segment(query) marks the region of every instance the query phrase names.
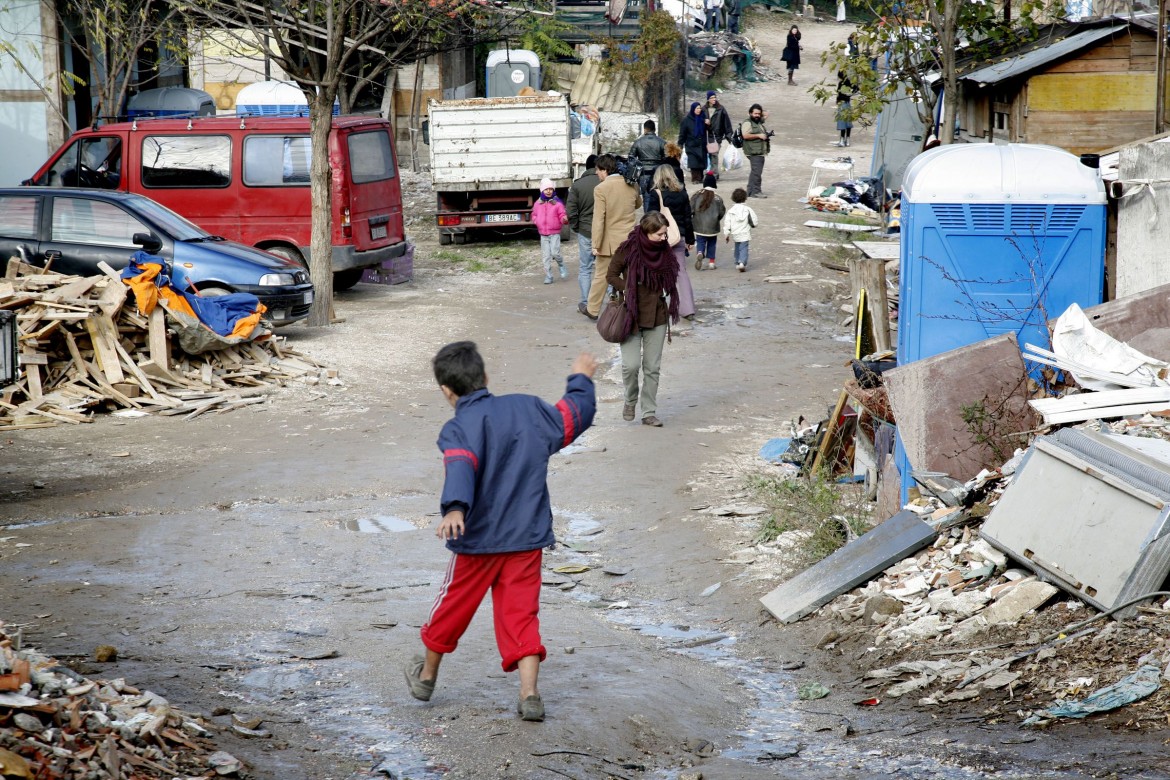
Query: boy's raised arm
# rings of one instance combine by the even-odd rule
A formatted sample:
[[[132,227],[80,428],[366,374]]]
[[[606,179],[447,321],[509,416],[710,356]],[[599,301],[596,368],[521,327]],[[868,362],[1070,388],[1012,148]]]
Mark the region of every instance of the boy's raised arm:
[[[592,425],[596,407],[596,396],[592,379],[597,367],[597,360],[590,354],[582,351],[573,362],[565,394],[555,405],[556,410],[560,413],[562,428],[560,440],[555,446],[554,451],[568,445]]]

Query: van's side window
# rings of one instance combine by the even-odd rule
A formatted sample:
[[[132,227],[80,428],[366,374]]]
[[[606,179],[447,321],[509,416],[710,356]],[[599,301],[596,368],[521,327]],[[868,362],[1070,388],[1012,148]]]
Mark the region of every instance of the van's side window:
[[[116,205],[110,203],[81,198],[68,198],[58,197],[53,199],[52,228],[51,241],[96,245],[107,245],[134,248],[133,235],[138,232],[148,232],[149,228],[133,216]]]
[[[27,196],[8,196],[0,198],[0,236],[11,238],[37,240],[39,234],[37,218],[37,197]]]
[[[33,183],[43,186],[60,186],[117,189],[121,179],[122,151],[120,138],[111,136],[80,139],[67,148],[45,174]]]
[[[350,134],[348,138],[351,178],[353,183],[358,184],[390,179],[395,175],[394,161],[389,136],[385,130]]]
[[[309,136],[288,136],[252,135],[244,139],[243,178],[246,185],[253,186],[308,185],[309,181],[309,172],[311,157],[311,144]]]
[[[231,141],[229,136],[184,135],[180,136],[148,136],[143,139],[141,176],[144,187],[157,188],[228,187],[231,182]]]

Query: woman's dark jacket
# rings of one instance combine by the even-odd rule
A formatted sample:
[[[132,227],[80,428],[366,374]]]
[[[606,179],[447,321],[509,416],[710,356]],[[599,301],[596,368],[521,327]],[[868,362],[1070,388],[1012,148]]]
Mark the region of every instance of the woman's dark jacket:
[[[789,32],[786,39],[786,44],[782,54],[782,59],[790,70],[799,67],[801,61],[800,54],[800,37]]]
[[[706,124],[701,132],[696,133],[694,127],[694,115],[689,113],[683,120],[678,140],[678,144],[683,147],[687,155],[688,167],[693,170],[701,170],[706,168],[707,156],[706,146],[707,140]]]
[[[653,328],[667,324],[669,316],[667,304],[662,290],[649,289],[643,286],[636,286],[638,308],[638,328]],[[607,273],[607,283],[617,290],[625,291],[629,294],[624,277],[627,261],[624,251],[620,248],[612,257]]]

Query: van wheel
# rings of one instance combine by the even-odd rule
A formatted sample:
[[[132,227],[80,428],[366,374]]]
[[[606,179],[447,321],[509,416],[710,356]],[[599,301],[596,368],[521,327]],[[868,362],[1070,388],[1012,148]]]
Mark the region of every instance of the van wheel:
[[[334,291],[343,291],[348,290],[355,286],[361,279],[365,269],[363,268],[353,268],[333,273],[333,287]]]
[[[307,272],[309,270],[308,265],[304,257],[298,249],[283,245],[279,245],[268,248],[264,250],[272,254],[285,258],[294,262],[303,268]]]
[[[456,233],[452,236],[454,243],[458,245],[462,245],[468,243],[468,235],[465,231],[461,233]]]
[[[445,232],[439,232],[439,241],[440,245],[450,245],[452,242],[452,234]]]

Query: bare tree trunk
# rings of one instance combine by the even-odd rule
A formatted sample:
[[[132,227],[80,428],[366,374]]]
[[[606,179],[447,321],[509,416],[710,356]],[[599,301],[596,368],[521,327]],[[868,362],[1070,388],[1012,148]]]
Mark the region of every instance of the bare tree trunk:
[[[959,0],[941,0],[941,12],[935,1],[930,4],[930,18],[938,34],[938,45],[944,85],[943,110],[938,135],[941,144],[953,143],[957,104],[958,106],[956,62],[958,7]]]
[[[312,228],[309,267],[315,290],[315,299],[309,315],[305,322],[308,327],[329,326],[333,295],[332,251],[332,175],[329,159],[329,138],[332,122],[333,90],[320,89],[310,103],[311,139],[312,156],[310,167],[312,214]]]

